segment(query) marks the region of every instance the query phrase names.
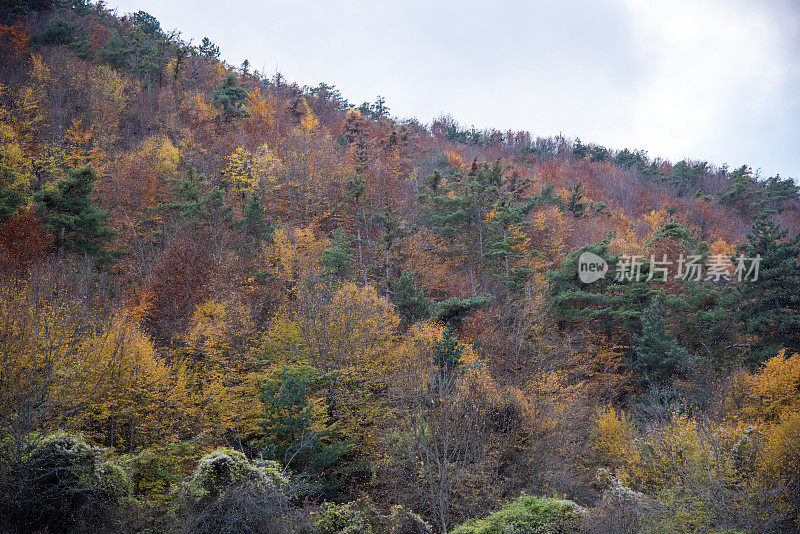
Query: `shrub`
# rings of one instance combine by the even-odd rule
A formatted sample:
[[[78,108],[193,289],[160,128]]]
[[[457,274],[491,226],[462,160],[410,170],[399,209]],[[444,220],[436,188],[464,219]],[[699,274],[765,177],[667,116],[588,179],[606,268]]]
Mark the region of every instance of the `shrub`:
[[[619,463],[630,457],[634,434],[633,424],[628,416],[622,411],[618,412],[613,406],[598,410],[597,423],[598,435],[594,445],[604,458],[615,464]]]
[[[54,525],[70,523],[80,516],[83,508],[87,503],[94,481],[95,465],[97,461],[96,452],[81,439],[64,433],[60,433],[48,437],[32,452],[28,464],[33,474],[29,481],[30,497],[38,501],[43,514],[42,521],[49,522]]]
[[[432,534],[432,527],[419,516],[401,505],[394,505],[388,515],[382,513],[375,505],[368,496],[363,495],[356,500],[345,504],[325,503],[318,512],[312,515],[314,527],[322,534]]]
[[[326,503],[322,507],[315,515],[313,523],[316,528],[323,534],[372,534],[374,531],[372,526],[363,512],[356,507],[354,503],[334,504],[336,503]]]
[[[0,522],[10,531],[73,530],[86,521],[97,522],[109,518],[118,511],[118,505],[130,494],[131,488],[129,476],[121,467],[104,459],[104,450],[88,446],[82,438],[61,432],[45,437],[29,434],[16,456],[11,455],[8,444],[4,444],[0,474]]]
[[[423,520],[420,516],[401,505],[394,505],[391,510],[388,523],[388,534],[431,534],[432,528],[430,524]]]
[[[220,448],[201,458],[193,475],[187,485],[185,495],[188,499],[188,515],[183,528],[184,532],[204,534],[231,533],[254,533],[275,534],[309,532],[310,528],[305,520],[291,504],[287,495],[289,480],[283,475],[279,464],[273,461],[259,461],[252,463],[240,452],[225,448]]]
[[[297,534],[311,531],[304,518],[292,506],[286,496],[272,487],[265,487],[261,483],[246,482],[228,488],[223,494],[190,516],[183,529],[186,534],[236,534],[241,533],[264,534]]]
[[[172,486],[181,482],[181,478],[168,464],[169,459],[159,456],[148,450],[146,450],[131,458],[134,486],[137,497],[147,500],[155,500],[168,494]]]
[[[603,533],[612,532],[619,534],[634,534],[639,532],[647,514],[651,512],[650,502],[644,495],[625,486],[607,470],[600,468],[596,481],[605,488],[602,494],[600,502],[593,508],[584,520],[583,525],[589,532]]]
[[[199,463],[189,483],[188,492],[197,500],[207,497],[218,497],[228,488],[245,483],[249,483],[266,491],[281,492],[288,486],[288,479],[281,474],[279,466],[276,462],[266,461],[255,464],[251,464],[242,452],[224,448],[220,448],[202,458]]]
[[[127,455],[120,459],[125,461],[129,465],[135,497],[151,502],[162,501],[170,495],[175,488],[180,488],[185,475],[194,471],[202,455],[198,439],[193,439],[160,445],[147,448],[135,454]]]
[[[571,501],[546,498],[540,498],[523,494],[513,502],[483,519],[473,519],[454,529],[451,534],[557,534],[578,532],[579,524],[588,511]]]
[[[100,464],[95,470],[96,486],[101,495],[107,500],[119,503],[123,502],[131,497],[132,491],[132,485],[130,476],[122,466],[114,462],[107,461]]]

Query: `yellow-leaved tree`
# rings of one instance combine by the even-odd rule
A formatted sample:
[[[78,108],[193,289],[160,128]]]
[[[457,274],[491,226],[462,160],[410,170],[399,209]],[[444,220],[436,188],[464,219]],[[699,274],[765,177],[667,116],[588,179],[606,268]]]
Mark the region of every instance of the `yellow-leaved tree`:
[[[259,385],[255,373],[257,368],[251,354],[251,344],[255,336],[254,326],[245,308],[237,300],[210,298],[197,306],[191,318],[184,340],[184,355],[182,374],[183,385],[192,401],[192,410],[199,414],[204,424],[213,434],[226,436],[240,446],[246,438],[255,428],[259,407]]]
[[[320,124],[319,120],[304,98],[300,97],[294,111],[300,116],[300,124],[292,130],[282,144],[281,158],[286,167],[285,178],[279,191],[281,196],[274,199],[275,205],[269,214],[275,220],[298,219],[308,222],[313,220],[326,221],[338,216],[337,211],[340,207],[347,178],[345,173],[347,166],[338,153],[329,130]]]
[[[76,82],[88,88],[87,94],[89,102],[88,112],[91,123],[93,135],[100,148],[107,149],[118,140],[123,112],[127,109],[130,99],[131,85],[129,81],[112,68],[104,65],[94,65],[80,73],[83,74]]]
[[[268,186],[278,185],[277,178],[278,174],[282,172],[282,162],[265,142],[256,151],[252,152],[242,147],[237,148],[228,158],[223,174],[243,203],[250,193],[256,192],[263,198],[267,191]],[[279,194],[270,187],[269,192],[270,196]]]
[[[4,172],[0,179],[0,187],[10,189],[23,196],[30,194],[30,172],[31,160],[25,157],[23,137],[15,125],[11,113],[0,103],[0,151],[3,155],[2,164],[9,172]],[[6,87],[0,84],[0,97],[5,97]]]
[[[69,168],[87,165],[93,163],[98,156],[98,151],[93,145],[92,141],[93,135],[91,131],[82,126],[82,121],[73,118],[71,124],[64,136],[66,152],[64,164]]]
[[[95,395],[97,384],[92,381],[92,367],[85,342],[85,332],[94,329],[95,321],[84,300],[72,297],[68,289],[48,278],[33,285],[25,282],[14,281],[0,284],[0,418],[5,433],[21,440],[29,432],[43,432],[59,427],[73,427],[76,416]]]
[[[391,362],[392,395],[396,403],[396,419],[388,422],[394,427],[388,430],[384,454],[393,456],[388,470],[401,486],[418,493],[430,510],[434,520],[441,531],[446,532],[455,517],[463,517],[466,510],[457,508],[457,503],[471,503],[473,510],[477,499],[496,496],[492,482],[496,483],[497,459],[490,447],[494,439],[496,450],[507,451],[520,433],[526,434],[527,419],[530,414],[523,395],[513,388],[503,388],[494,381],[471,345],[459,342],[452,333],[441,324],[423,321],[412,326],[393,355]],[[490,429],[491,424],[508,431],[503,439]],[[502,414],[514,414],[506,419]]]
[[[760,483],[765,488],[771,488],[777,509],[783,517],[794,517],[794,527],[800,528],[800,443],[800,354],[787,355],[785,348],[766,362],[760,370],[748,377],[744,410],[742,411],[747,423],[755,424],[763,436],[763,444],[754,438],[760,473]]]
[[[32,156],[35,152],[39,129],[45,121],[45,106],[48,99],[47,88],[52,79],[51,74],[41,55],[32,53],[27,83],[20,88],[15,100],[15,111],[14,116],[17,130],[21,135],[27,155]]]
[[[80,427],[88,429],[95,440],[108,446],[130,450],[160,436],[157,432],[161,426],[159,404],[168,391],[170,379],[169,369],[158,355],[149,337],[134,322],[123,316],[113,318],[107,326],[87,341],[86,353],[92,364],[92,382],[97,384],[95,396],[82,415],[84,419]]]
[[[392,305],[371,286],[358,286],[352,283],[337,285],[331,282],[321,281],[304,286],[298,294],[297,322],[310,344],[313,364],[328,375],[327,402],[330,417],[341,420],[343,431],[359,440],[366,438],[368,431],[387,415],[379,395],[387,386],[386,365],[393,346],[393,340],[400,320]]]
[[[313,225],[297,228],[281,227],[276,230],[273,237],[273,244],[265,247],[261,260],[265,268],[276,275],[277,279],[284,283],[290,291],[296,286],[311,279],[322,271],[322,267],[319,261],[322,256],[322,251],[330,247],[330,240],[322,234],[317,225]]]
[[[540,252],[532,261],[534,268],[543,272],[554,268],[565,258],[568,251],[566,240],[569,231],[569,227],[562,212],[553,207],[548,207],[533,213],[531,228],[527,231],[531,239],[531,247]]]
[[[603,459],[616,468],[617,478],[656,499],[659,507],[649,520],[652,529],[668,531],[691,529],[703,532],[720,525],[735,524],[756,531],[764,525],[781,525],[778,530],[797,528],[800,508],[800,462],[797,451],[800,446],[800,355],[787,356],[784,349],[754,372],[742,371],[733,376],[720,410],[723,417],[693,414],[683,406],[676,406],[666,420],[637,431],[624,413],[609,407],[598,412],[595,444]]]
[[[779,423],[788,417],[800,412],[800,354],[787,355],[785,349],[764,363],[763,367],[756,373],[750,376],[748,380],[747,401],[743,413],[752,423]]]

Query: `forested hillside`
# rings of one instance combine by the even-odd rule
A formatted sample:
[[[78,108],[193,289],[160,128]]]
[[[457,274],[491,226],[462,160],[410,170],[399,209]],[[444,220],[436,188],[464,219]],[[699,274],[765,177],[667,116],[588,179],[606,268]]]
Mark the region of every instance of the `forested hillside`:
[[[641,151],[521,132],[467,129],[448,116],[426,124],[393,116],[384,98],[354,106],[333,85],[301,86],[280,76],[226,64],[212,39],[188,43],[144,11],[124,16],[84,1],[9,0],[0,14],[0,532],[215,532],[424,533],[550,532],[796,532],[800,527],[800,187],[790,178],[760,176],[747,166],[653,159]],[[608,269],[604,277],[583,284],[578,273],[587,251]]]

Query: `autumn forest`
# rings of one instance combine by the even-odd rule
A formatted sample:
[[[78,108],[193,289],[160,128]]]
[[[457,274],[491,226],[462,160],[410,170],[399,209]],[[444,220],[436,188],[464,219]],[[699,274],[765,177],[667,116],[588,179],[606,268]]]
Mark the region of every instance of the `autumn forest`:
[[[8,0],[0,8],[0,532],[121,532],[385,534],[454,533],[773,533],[800,531],[800,189],[792,178],[763,176],[746,165],[729,168],[700,161],[664,161],[634,148],[614,149],[579,139],[470,128],[445,115],[427,124],[394,116],[384,97],[357,105],[332,85],[302,86],[280,75],[227,64],[213,38],[191,43],[144,11],[124,15],[84,0]],[[585,257],[597,263],[599,278],[584,282]]]

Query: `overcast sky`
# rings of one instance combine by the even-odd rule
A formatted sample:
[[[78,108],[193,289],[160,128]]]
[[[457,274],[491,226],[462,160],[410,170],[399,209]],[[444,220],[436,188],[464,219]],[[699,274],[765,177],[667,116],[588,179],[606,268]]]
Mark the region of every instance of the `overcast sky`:
[[[526,130],[541,136],[561,134],[614,148],[637,148],[674,161],[689,158],[736,166],[747,164],[767,175],[800,178],[800,0],[736,1],[693,0],[664,2],[621,0],[559,2],[482,0],[403,0],[391,2],[357,0],[230,2],[211,1],[113,0],[107,3],[121,14],[143,10],[157,17],[165,30],[177,29],[197,44],[206,35],[220,47],[223,59],[236,66],[248,58],[253,68],[269,74],[279,71],[300,85],[334,84],[349,101],[357,104],[383,94],[393,115],[427,122],[447,112],[465,126]]]

